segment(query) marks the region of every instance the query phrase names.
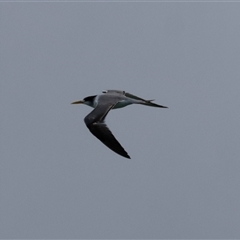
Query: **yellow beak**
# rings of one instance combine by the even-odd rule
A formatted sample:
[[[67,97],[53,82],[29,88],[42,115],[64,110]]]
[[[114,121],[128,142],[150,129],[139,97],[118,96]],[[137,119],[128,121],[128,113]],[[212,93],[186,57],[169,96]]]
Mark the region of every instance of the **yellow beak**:
[[[76,101],[71,103],[72,104],[83,104],[85,102],[81,100],[80,101]]]

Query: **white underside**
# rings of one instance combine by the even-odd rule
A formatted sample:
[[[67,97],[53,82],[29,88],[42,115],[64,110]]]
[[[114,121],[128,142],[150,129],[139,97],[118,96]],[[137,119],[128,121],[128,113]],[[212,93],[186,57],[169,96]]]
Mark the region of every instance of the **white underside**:
[[[136,104],[141,103],[141,101],[133,99],[127,98],[129,99],[125,99],[118,102],[113,108],[114,109],[122,108],[124,107],[135,103]],[[99,96],[95,96],[97,97],[94,100],[93,105],[92,105],[85,103],[85,104],[90,106],[94,108],[98,105],[98,102]]]
[[[114,109],[121,108],[129,105],[133,103],[132,102],[125,100],[119,102],[112,108]]]

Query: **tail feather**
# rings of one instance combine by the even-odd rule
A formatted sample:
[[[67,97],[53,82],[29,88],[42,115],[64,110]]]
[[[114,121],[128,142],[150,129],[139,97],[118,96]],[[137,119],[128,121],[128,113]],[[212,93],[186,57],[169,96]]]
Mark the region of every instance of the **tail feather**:
[[[152,103],[153,100],[148,100],[143,103],[140,104],[153,107],[165,108],[169,108],[167,106],[159,105],[155,103]]]

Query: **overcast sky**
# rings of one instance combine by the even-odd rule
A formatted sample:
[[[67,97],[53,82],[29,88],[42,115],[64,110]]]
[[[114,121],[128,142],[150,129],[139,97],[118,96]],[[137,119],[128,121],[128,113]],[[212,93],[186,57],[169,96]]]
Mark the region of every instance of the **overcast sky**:
[[[1,107],[0,218],[0,238],[240,238],[240,53],[240,3],[191,3],[137,2],[125,3],[89,2],[5,3],[0,4]],[[110,112],[106,120],[109,127],[131,157],[131,161],[114,153],[93,136],[85,126],[83,119],[92,109],[87,106],[71,105],[71,101],[80,100],[87,96],[101,93],[105,89],[121,89],[146,99],[155,99],[156,103],[166,105],[170,109],[161,109],[135,105]]]

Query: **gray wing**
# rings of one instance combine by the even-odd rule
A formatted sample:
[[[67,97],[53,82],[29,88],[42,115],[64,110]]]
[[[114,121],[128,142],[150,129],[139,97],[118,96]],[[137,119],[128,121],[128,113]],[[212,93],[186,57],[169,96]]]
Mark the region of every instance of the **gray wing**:
[[[162,108],[168,108],[168,107],[151,102],[155,100],[154,99],[150,100],[147,100],[136,96],[127,92],[120,90],[106,90],[104,91],[103,92],[103,93],[108,94],[122,95],[128,97],[128,98],[137,100],[142,101],[142,103],[140,102],[138,103],[146,106],[148,106]]]
[[[107,94],[112,94],[125,95],[125,91],[121,90],[103,90],[102,93]]]
[[[168,108],[168,107],[162,105],[158,105],[158,104],[151,102],[155,100],[146,100],[136,96],[132,94],[126,92],[125,95],[127,97],[138,100],[144,101],[145,102],[141,103],[140,104],[153,107]]]
[[[122,156],[130,159],[130,157],[128,154],[114,136],[110,130],[104,122],[104,120],[110,110],[114,107],[117,102],[112,102],[114,103],[104,104],[100,104],[91,112],[84,119],[85,123],[92,134],[96,137],[104,144],[113,151]]]
[[[154,100],[146,100],[136,96],[132,94],[126,92],[125,95],[127,97],[138,100],[147,101],[148,102],[149,101],[150,102]]]

